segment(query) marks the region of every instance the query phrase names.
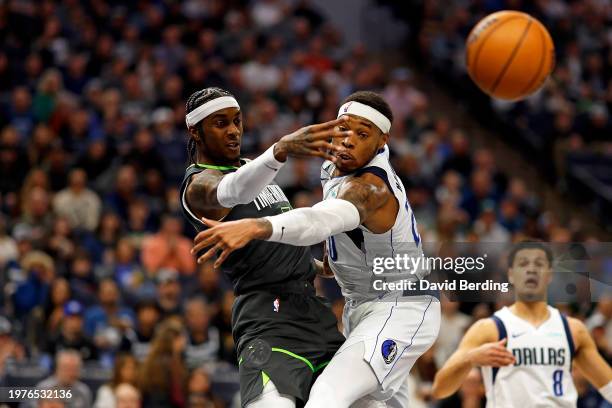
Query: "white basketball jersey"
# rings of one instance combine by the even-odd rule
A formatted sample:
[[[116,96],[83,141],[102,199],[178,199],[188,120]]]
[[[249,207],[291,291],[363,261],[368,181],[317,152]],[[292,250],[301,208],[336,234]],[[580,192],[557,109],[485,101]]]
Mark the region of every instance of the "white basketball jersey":
[[[326,241],[330,266],[333,271],[344,296],[349,304],[354,305],[370,300],[377,299],[392,292],[382,293],[373,289],[373,280],[382,278],[396,281],[402,279],[417,280],[427,274],[421,269],[412,274],[405,271],[385,271],[386,276],[374,274],[373,263],[375,258],[392,258],[406,254],[411,257],[422,257],[422,248],[415,218],[407,199],[404,187],[389,163],[389,150],[386,145],[368,164],[351,174],[340,177],[332,177],[336,165],[329,161],[323,163],[321,174],[323,189],[323,199],[337,198],[338,191],[344,181],[350,177],[368,172],[376,175],[384,181],[399,203],[399,208],[394,225],[389,231],[381,234],[372,233],[362,224],[355,230],[338,234],[331,237]]]
[[[503,408],[576,407],[577,393],[572,380],[571,369],[574,347],[567,319],[555,308],[548,306],[550,318],[537,328],[515,315],[506,307],[496,312],[493,317],[500,334],[500,339],[507,337],[507,349],[512,352],[516,360],[514,365],[497,368],[493,367],[482,367],[483,377],[486,390],[487,408]]]

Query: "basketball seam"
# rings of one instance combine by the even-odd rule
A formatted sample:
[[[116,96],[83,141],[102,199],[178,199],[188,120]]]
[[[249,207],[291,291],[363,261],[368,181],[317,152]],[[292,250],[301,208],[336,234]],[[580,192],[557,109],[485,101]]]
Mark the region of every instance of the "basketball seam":
[[[544,34],[540,27],[537,27],[541,41],[541,56],[537,72],[534,76],[523,89],[521,92],[521,95],[525,95],[529,91],[528,95],[533,91],[533,87],[540,76],[546,57],[546,43]]]
[[[523,32],[518,42],[515,46],[511,54],[506,63],[499,74],[497,78],[494,82],[492,87],[489,92],[493,94],[501,81],[519,50],[533,21],[530,17],[528,23]]]
[[[471,70],[474,74],[474,81],[478,83],[478,70],[476,69],[480,53],[488,38],[498,29],[508,22],[521,17],[522,16],[512,16],[505,20],[500,22],[500,24],[494,27],[488,32],[486,34],[482,39],[479,45],[474,54],[473,70]],[[469,67],[469,61],[466,61],[467,66]],[[469,68],[467,72],[470,72]],[[468,38],[469,40],[469,35]]]

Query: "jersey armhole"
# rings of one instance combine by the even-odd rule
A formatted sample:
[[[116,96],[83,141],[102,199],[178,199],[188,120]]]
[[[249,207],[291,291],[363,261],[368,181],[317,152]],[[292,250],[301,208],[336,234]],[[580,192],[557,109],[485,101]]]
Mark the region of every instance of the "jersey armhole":
[[[570,353],[570,371],[572,366],[573,360],[575,356],[575,345],[572,334],[570,329],[568,320],[566,315],[559,313],[563,325],[567,340]]]
[[[388,178],[387,172],[381,168],[376,166],[370,166],[357,170],[354,174],[354,176],[358,177],[364,174],[369,173],[374,175],[378,177],[384,181],[390,192],[392,194],[395,196],[394,191],[392,187]]]
[[[190,175],[186,182],[185,187],[180,197],[181,203],[188,215],[200,225],[205,228],[207,227],[195,214],[189,207],[188,203],[186,199],[186,193],[190,182],[192,178],[195,173]],[[229,212],[219,219],[216,221],[223,221],[227,216]]]
[[[497,316],[494,315],[490,317],[494,322],[497,328],[498,334],[498,341],[507,338],[507,331],[505,326],[502,320]],[[499,367],[492,367],[492,383],[494,384],[497,375],[499,370]]]

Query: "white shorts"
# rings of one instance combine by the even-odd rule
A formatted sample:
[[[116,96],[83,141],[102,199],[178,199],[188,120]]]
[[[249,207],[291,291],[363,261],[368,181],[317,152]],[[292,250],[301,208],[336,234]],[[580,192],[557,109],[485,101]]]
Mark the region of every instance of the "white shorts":
[[[345,306],[343,316],[344,332],[346,339],[338,353],[356,343],[364,342],[364,353],[363,358],[370,366],[374,372],[380,385],[379,391],[371,395],[377,400],[387,400],[395,394],[406,380],[416,360],[432,346],[438,335],[441,321],[440,302],[435,297],[428,295],[423,296],[401,297],[391,300],[369,301],[353,308],[348,302]]]

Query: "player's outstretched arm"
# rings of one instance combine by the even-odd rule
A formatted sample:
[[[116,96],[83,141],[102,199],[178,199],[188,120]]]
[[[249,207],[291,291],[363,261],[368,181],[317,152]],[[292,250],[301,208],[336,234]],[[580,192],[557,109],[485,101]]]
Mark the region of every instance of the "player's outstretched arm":
[[[265,186],[272,181],[289,156],[296,157],[320,157],[332,161],[336,158],[329,153],[338,148],[329,142],[329,138],[349,137],[352,131],[341,131],[336,128],[346,119],[342,118],[320,124],[304,127],[288,135],[284,136],[276,143],[260,156],[241,167],[237,171],[225,175],[218,170],[208,169],[194,176],[187,187],[185,198],[190,209],[199,217],[219,218],[228,212],[223,210],[234,207],[235,205],[248,203],[255,199]]]
[[[464,336],[457,350],[437,373],[435,376],[432,391],[433,397],[439,399],[448,397],[458,390],[471,369],[478,366],[491,366],[498,367],[514,363],[514,357],[505,347],[506,339],[498,340],[498,332],[495,324],[492,319],[486,318],[478,321],[470,327]]]
[[[389,198],[390,194],[384,183],[376,176],[366,174],[358,178],[350,178],[340,189],[338,198],[325,200],[310,207],[299,208],[275,216],[258,219],[246,219],[223,223],[217,222],[207,219],[201,219],[210,228],[199,233],[195,238],[192,253],[197,253],[210,246],[208,251],[198,258],[198,264],[212,258],[218,251],[222,251],[215,263],[216,268],[235,250],[241,248],[255,238],[299,246],[314,245],[333,235],[356,228],[370,218],[375,211],[383,206]],[[373,178],[369,182],[368,177]]]
[[[598,351],[595,343],[584,324],[580,320],[573,318],[569,318],[570,329],[575,345],[576,353],[574,359],[574,364],[594,387],[597,388],[602,395],[608,402],[612,403],[612,369]]]

